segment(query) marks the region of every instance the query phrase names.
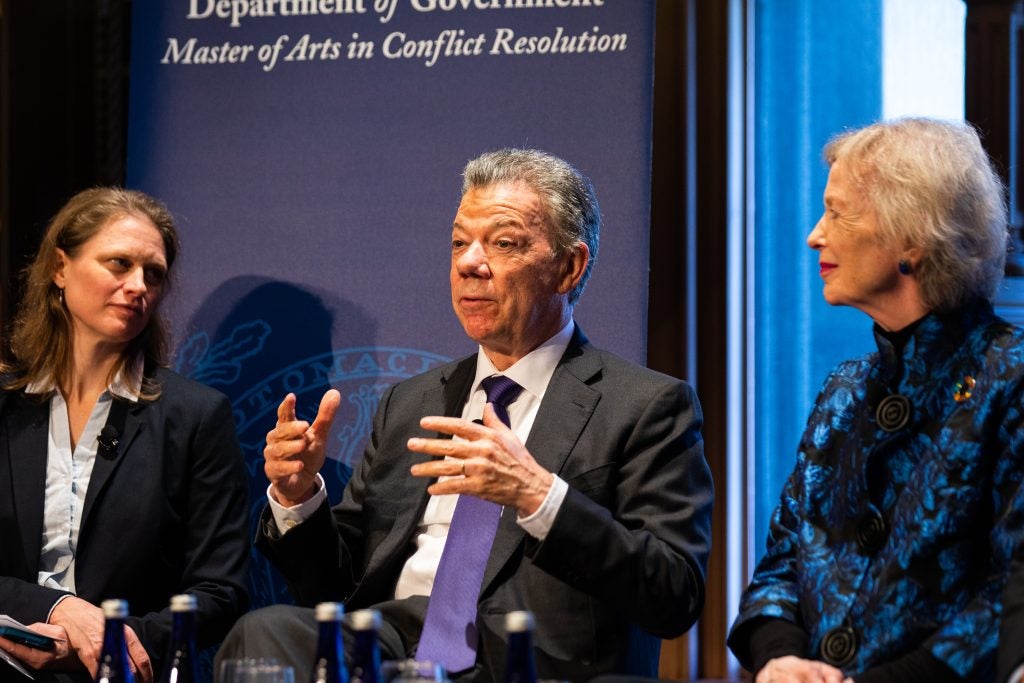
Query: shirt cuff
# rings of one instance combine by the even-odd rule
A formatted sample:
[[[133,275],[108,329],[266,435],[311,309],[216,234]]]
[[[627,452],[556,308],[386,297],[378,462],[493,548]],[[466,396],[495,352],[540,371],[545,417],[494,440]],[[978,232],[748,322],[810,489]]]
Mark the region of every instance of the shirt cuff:
[[[318,472],[316,476],[316,484],[317,490],[309,500],[291,507],[286,507],[277,502],[271,493],[272,485],[267,487],[267,496],[271,512],[279,534],[283,536],[287,532],[313,515],[313,514],[326,499],[326,489],[324,481]]]
[[[73,597],[73,594],[65,594],[58,598],[51,607],[47,615],[46,623],[51,623],[50,620],[52,617],[52,613],[61,602],[68,598]]]
[[[517,522],[528,534],[543,542],[553,525],[558,512],[568,492],[568,484],[555,474],[547,495],[536,511],[526,517],[517,517]]]
[[[1011,673],[1006,683],[1021,683],[1024,678],[1024,664],[1021,664]]]

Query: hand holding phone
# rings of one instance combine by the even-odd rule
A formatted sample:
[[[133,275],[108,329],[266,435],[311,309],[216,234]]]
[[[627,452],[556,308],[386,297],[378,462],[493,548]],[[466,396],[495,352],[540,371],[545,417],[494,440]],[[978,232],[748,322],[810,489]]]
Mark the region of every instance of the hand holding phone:
[[[67,668],[69,652],[66,630],[62,627],[44,623],[35,623],[27,626],[6,615],[0,615],[0,638],[4,638],[0,646],[0,658],[29,678],[33,678],[29,670],[47,668],[56,665],[60,668]]]
[[[20,627],[8,625],[0,625],[0,636],[13,642],[37,649],[48,651],[55,649],[55,642],[53,638],[28,629],[28,627]]]

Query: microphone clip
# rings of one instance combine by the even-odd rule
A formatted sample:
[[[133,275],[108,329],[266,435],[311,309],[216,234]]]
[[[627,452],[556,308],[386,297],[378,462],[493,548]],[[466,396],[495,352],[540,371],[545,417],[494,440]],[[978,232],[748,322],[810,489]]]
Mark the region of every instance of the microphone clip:
[[[106,457],[113,457],[120,442],[120,435],[118,429],[112,425],[106,424],[102,429],[97,438],[100,454]]]

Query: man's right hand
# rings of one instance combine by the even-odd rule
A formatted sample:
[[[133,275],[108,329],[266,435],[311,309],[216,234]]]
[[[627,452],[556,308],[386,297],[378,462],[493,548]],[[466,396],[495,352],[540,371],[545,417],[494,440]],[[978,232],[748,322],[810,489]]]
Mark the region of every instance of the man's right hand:
[[[271,493],[277,502],[288,508],[306,501],[315,493],[316,475],[323,465],[326,455],[326,446],[336,411],[340,405],[341,397],[338,391],[331,389],[322,398],[316,418],[311,425],[305,421],[297,420],[295,412],[296,396],[290,393],[284,398],[277,411],[278,419],[275,428],[267,434],[267,444],[264,450],[265,463],[264,470],[271,483]]]

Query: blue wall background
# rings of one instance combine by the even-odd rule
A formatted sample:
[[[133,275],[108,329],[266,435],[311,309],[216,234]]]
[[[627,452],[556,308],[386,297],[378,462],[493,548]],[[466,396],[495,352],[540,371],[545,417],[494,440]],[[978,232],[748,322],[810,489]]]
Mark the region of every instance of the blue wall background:
[[[822,196],[829,172],[820,152],[830,138],[845,129],[866,125],[880,118],[882,109],[882,0],[862,0],[852,3],[825,3],[812,0],[785,2],[758,0],[756,7],[755,48],[755,348],[755,430],[754,515],[755,557],[762,556],[770,518],[795,460],[796,449],[814,400],[830,369],[842,360],[859,356],[874,348],[869,317],[854,309],[831,307],[823,300],[816,253],[806,246],[806,238],[822,213]]]

